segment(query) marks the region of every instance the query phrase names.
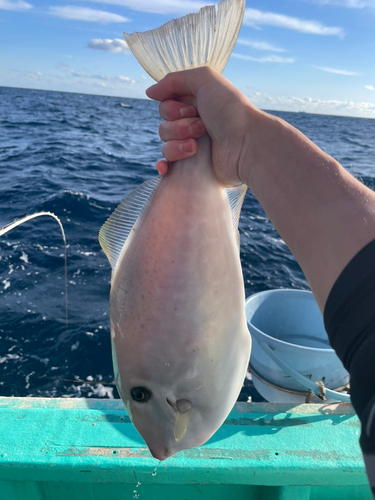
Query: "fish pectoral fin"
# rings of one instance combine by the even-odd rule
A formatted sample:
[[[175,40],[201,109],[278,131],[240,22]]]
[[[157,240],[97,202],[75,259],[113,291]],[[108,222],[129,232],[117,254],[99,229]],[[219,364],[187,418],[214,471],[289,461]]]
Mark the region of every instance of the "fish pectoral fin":
[[[191,412],[191,406],[188,410],[183,413],[182,414],[179,410],[176,414],[174,429],[174,437],[176,442],[178,443],[184,436],[187,430],[190,418]]]
[[[156,177],[145,182],[135,189],[126,197],[122,201],[105,223],[101,228],[99,234],[99,242],[109,261],[114,272],[115,268],[123,247],[131,231],[150,200],[161,181],[161,177]]]
[[[147,73],[158,82],[169,73],[189,69],[205,66],[209,66],[221,73],[224,69],[232,51],[242,24],[245,8],[245,0],[222,0],[219,4],[204,7],[197,13],[190,14],[170,21],[158,28],[141,33],[123,34],[130,49]]]
[[[247,186],[244,184],[240,184],[240,185],[230,188],[225,189],[227,195],[230,208],[231,211],[232,223],[233,228],[237,245],[238,245],[238,250],[240,250],[240,235],[238,229],[239,220],[240,216],[241,209],[247,189]]]

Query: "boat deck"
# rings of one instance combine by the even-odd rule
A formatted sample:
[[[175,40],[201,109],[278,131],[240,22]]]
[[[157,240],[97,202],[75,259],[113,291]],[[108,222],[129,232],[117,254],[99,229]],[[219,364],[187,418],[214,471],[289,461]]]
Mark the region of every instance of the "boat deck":
[[[0,397],[0,500],[102,500],[112,498],[122,500],[135,498],[139,495],[140,500],[229,500],[332,500],[372,499],[359,445],[360,425],[351,404],[301,405],[258,403],[237,403],[224,424],[203,447],[183,451],[161,463],[153,457],[130,421],[121,400],[14,398]]]

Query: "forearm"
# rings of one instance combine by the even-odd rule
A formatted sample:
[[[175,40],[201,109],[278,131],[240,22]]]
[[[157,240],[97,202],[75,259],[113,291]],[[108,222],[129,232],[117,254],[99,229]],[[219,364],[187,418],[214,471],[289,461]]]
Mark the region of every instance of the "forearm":
[[[256,113],[256,125],[251,126],[251,133],[245,155],[241,158],[240,177],[247,184],[259,201],[277,230],[296,258],[305,274],[321,310],[323,311],[326,300],[335,281],[345,266],[357,252],[375,237],[375,193],[367,188],[353,177],[336,161],[320,149],[296,129],[277,118],[249,107],[249,113]]]

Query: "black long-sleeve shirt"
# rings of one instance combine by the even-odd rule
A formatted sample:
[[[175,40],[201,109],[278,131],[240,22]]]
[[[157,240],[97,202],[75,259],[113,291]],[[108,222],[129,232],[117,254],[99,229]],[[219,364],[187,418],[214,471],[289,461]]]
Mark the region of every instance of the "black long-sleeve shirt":
[[[350,375],[351,391],[351,400],[354,408],[361,422],[361,433],[360,442],[365,462],[367,475],[375,499],[375,240],[364,247],[349,263],[344,269],[336,281],[328,297],[324,312],[324,323],[331,345]]]

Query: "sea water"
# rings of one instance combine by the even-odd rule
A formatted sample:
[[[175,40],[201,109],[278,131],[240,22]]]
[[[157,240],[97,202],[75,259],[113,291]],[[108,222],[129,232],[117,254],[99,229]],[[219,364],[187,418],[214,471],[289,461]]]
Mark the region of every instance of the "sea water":
[[[55,221],[44,218],[34,219],[0,238],[0,396],[72,397],[118,398],[113,385],[108,309],[111,271],[107,259],[101,250],[97,238],[100,227],[118,204],[135,186],[156,175],[154,164],[161,156],[161,143],[157,132],[160,121],[157,103],[145,100],[7,88],[0,88],[0,227],[24,215],[40,211],[52,211],[60,218],[65,228],[68,245],[69,303],[69,329],[65,329],[63,247],[59,228]],[[253,195],[247,192],[240,222],[241,244],[241,259],[247,296],[259,291],[282,287],[304,289],[309,288],[300,268]],[[375,120],[296,113],[274,112],[299,129],[368,186],[372,188],[375,176]],[[255,402],[260,400],[248,376],[239,400],[246,400],[250,394]]]

